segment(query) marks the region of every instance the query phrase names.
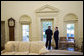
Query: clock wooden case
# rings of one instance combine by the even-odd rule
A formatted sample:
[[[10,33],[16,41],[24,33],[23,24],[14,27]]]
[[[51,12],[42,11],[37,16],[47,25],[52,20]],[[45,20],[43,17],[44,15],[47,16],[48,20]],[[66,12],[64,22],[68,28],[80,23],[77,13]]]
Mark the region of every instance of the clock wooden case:
[[[15,41],[14,29],[15,27],[15,20],[13,18],[9,18],[11,19],[8,19],[8,23],[9,29],[9,41]]]

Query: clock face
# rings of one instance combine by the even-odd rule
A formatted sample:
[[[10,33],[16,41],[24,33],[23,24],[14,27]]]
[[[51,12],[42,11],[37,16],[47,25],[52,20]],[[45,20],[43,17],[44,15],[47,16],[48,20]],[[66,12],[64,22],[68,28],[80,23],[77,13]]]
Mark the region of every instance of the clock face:
[[[9,26],[14,26],[14,21],[12,20],[9,21]]]

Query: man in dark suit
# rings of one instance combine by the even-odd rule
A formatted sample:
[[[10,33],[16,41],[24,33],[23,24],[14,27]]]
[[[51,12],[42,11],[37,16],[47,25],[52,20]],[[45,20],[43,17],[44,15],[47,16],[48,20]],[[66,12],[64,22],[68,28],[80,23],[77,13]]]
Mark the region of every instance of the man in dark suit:
[[[52,33],[51,26],[48,26],[48,28],[45,32],[46,36],[46,47],[47,49],[47,46],[49,51],[51,48],[51,42],[53,31]],[[49,43],[49,47],[48,47],[48,43]]]
[[[56,45],[55,49],[58,49],[58,45],[59,35],[59,31],[57,26],[54,33],[54,35],[55,45]]]

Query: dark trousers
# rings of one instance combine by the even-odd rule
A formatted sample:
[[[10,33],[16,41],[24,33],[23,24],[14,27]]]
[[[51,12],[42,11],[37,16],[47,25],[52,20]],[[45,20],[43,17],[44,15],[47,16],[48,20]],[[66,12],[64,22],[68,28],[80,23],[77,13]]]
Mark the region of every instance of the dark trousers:
[[[56,50],[57,48],[58,50],[58,39],[55,39]]]
[[[51,49],[51,39],[46,39],[46,49],[47,47],[49,48],[47,49]],[[48,47],[48,43],[49,43],[49,47]]]

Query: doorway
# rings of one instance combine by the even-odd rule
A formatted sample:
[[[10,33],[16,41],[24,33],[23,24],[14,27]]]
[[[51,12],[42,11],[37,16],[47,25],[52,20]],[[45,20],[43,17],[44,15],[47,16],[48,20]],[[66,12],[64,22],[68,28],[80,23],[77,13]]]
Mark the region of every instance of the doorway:
[[[53,29],[53,20],[51,19],[42,19],[41,22],[42,27],[41,36],[41,40],[45,42],[46,42],[46,36],[45,32],[48,28],[48,26],[51,26],[52,31]]]
[[[1,21],[1,50],[3,50],[5,46],[5,21]]]
[[[29,25],[22,25],[22,33],[23,41],[25,41],[29,42]]]

